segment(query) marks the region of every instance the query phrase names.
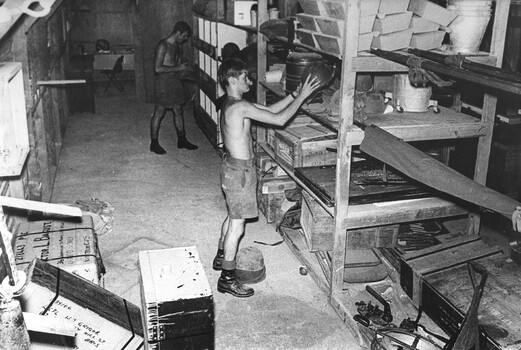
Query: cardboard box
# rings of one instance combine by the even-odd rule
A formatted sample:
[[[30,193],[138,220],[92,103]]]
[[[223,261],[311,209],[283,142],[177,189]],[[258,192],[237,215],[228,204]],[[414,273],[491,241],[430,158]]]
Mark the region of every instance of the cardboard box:
[[[315,20],[315,16],[304,13],[297,13],[297,18],[299,23],[302,27],[304,29],[317,32],[316,31],[318,30]]]
[[[298,29],[295,31],[298,39],[302,44],[309,46],[313,48],[319,48],[319,46],[315,38],[314,34],[315,32],[309,30],[303,29]]]
[[[250,13],[252,6],[257,4],[257,1],[233,0],[226,0],[226,20],[236,25],[251,26],[251,13]]]
[[[140,309],[136,306],[122,298],[102,288],[79,277],[62,270],[40,259],[35,259],[31,264],[28,270],[29,283],[26,287],[21,298],[22,310],[26,312],[41,314],[73,321],[77,330],[76,338],[30,332],[31,342],[31,350],[50,349],[70,350],[77,349],[88,350],[111,349],[121,349],[130,350],[143,348],[143,332]]]
[[[303,10],[306,14],[319,16],[322,15],[327,15],[327,14],[321,1],[311,0],[298,0],[299,3]]]
[[[408,10],[408,8],[410,0],[381,0],[380,3],[378,10],[378,14],[390,14],[403,12]]]
[[[147,349],[171,349],[175,348],[200,349],[214,349],[214,312],[213,295],[196,247],[190,246],[175,248],[143,251],[139,252],[140,281],[145,344]]]
[[[98,285],[102,284],[104,268],[98,246],[98,242],[91,216],[85,215],[78,221],[47,220],[21,223],[15,228],[14,238],[15,263],[20,270],[24,269],[36,258],[47,261],[52,265],[83,278]]]
[[[299,167],[336,164],[336,153],[326,150],[329,148],[336,148],[337,144],[337,137],[336,133],[321,125],[308,125],[303,126],[287,128],[283,130],[276,130],[274,136],[275,155],[278,161],[282,162],[289,167]]]
[[[323,6],[325,10],[327,16],[339,19],[345,19],[347,2],[344,0],[327,0],[323,1],[321,0]],[[378,9],[380,5],[380,0],[362,0],[360,6],[360,16],[362,17],[374,15],[378,14]]]
[[[417,33],[430,32],[439,30],[440,26],[440,25],[434,22],[428,20],[424,18],[420,17],[415,14],[414,14],[411,20],[410,27],[411,28],[413,29],[413,33]]]
[[[411,40],[410,47],[425,50],[430,50],[435,49],[441,47],[446,33],[445,31],[432,31],[434,32],[413,33]]]
[[[372,41],[371,47],[384,50],[391,51],[402,49],[409,47],[412,37],[413,29],[407,29],[407,30],[386,34],[375,36]]]
[[[344,41],[343,38],[327,35],[319,33],[314,33],[315,38],[319,48],[324,51],[333,55],[343,55],[343,45]]]
[[[413,13],[408,11],[400,13],[386,15],[381,17],[377,16],[374,23],[373,30],[379,32],[381,36],[381,34],[386,34],[405,30],[409,28]]]
[[[408,9],[413,12],[417,15],[425,19],[436,23],[446,27],[450,25],[450,23],[456,19],[457,15],[455,12],[450,11],[443,7],[433,2],[426,0],[411,0]]]
[[[327,251],[333,249],[334,239],[334,218],[325,211],[316,200],[313,199],[307,192],[303,191],[303,196],[301,216],[301,222],[302,230],[306,239],[306,242],[310,251]],[[399,224],[351,230],[346,231],[349,238],[346,248],[354,250],[372,248],[386,248],[396,246],[398,240]]]

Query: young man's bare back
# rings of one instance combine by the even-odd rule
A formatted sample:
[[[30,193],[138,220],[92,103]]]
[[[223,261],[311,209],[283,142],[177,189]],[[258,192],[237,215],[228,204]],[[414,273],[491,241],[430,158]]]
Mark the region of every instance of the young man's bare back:
[[[302,85],[298,94],[293,94],[270,106],[266,106],[249,102],[242,99],[243,94],[250,90],[252,83],[248,77],[248,73],[245,62],[235,59],[231,59],[223,62],[218,71],[219,81],[226,91],[227,96],[221,111],[221,129],[226,153],[223,158],[221,177],[222,188],[226,199],[228,214],[222,225],[218,251],[213,264],[213,268],[222,271],[217,288],[219,292],[232,294],[237,297],[248,297],[254,294],[253,289],[244,285],[235,278],[235,259],[240,239],[244,233],[246,219],[257,217],[258,213],[256,194],[257,181],[255,167],[253,159],[254,155],[251,128],[252,120],[259,122],[281,126],[285,124],[293,117],[304,100],[319,87],[319,80],[308,78]]]

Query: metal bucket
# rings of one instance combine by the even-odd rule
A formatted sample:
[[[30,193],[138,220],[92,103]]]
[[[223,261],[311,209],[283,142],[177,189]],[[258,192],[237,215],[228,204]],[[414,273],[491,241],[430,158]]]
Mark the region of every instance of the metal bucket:
[[[478,52],[485,32],[491,17],[491,7],[492,1],[488,0],[448,0],[447,9],[459,15],[450,25],[450,43],[453,51],[465,53],[473,53]]]
[[[399,110],[410,112],[426,112],[430,105],[430,98],[432,94],[432,86],[424,87],[415,87],[411,85],[408,74],[395,74],[393,81],[393,105]]]

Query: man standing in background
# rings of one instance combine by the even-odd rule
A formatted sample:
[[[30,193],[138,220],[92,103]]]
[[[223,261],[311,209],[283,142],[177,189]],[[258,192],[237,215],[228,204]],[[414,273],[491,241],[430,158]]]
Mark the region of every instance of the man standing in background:
[[[165,154],[166,150],[159,144],[158,137],[161,123],[165,116],[167,110],[171,110],[173,114],[173,120],[177,135],[177,147],[183,149],[194,150],[199,147],[187,141],[184,122],[184,107],[186,102],[192,97],[189,91],[189,80],[193,73],[192,69],[183,56],[183,44],[187,42],[192,32],[191,28],[186,22],[180,21],[174,25],[172,33],[167,37],[161,40],[158,44],[155,51],[154,65],[155,81],[155,108],[150,123],[150,134],[151,138],[150,151],[159,154]]]

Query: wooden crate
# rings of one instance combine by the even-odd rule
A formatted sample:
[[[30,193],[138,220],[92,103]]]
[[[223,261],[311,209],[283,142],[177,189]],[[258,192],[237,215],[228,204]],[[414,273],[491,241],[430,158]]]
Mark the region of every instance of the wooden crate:
[[[450,240],[434,246],[402,255],[400,263],[400,284],[406,293],[417,307],[422,306],[422,280],[435,273],[441,271],[464,264],[470,261],[499,254],[501,254],[501,250],[496,247],[491,247],[486,244],[477,236],[465,236]]]
[[[337,138],[335,133],[321,125],[307,125],[302,126],[287,128],[283,130],[276,130],[274,137],[275,154],[277,159],[290,167],[297,167],[323,165],[336,164],[336,153],[328,151],[327,148],[336,148]]]
[[[409,47],[412,37],[413,29],[408,29],[403,31],[387,34],[379,35],[373,38],[371,45],[372,48],[380,49],[384,50],[391,51],[402,49]]]
[[[19,269],[24,269],[36,258],[47,261],[52,265],[81,277],[95,284],[102,285],[104,269],[98,246],[98,242],[91,216],[85,215],[78,221],[48,220],[24,222],[18,224],[14,233],[14,241],[15,263]]]
[[[437,4],[427,0],[411,0],[408,9],[413,12],[417,15],[425,19],[436,23],[446,27],[454,20],[456,19],[457,15],[455,12],[450,11],[443,7]]]
[[[334,220],[308,193],[303,191],[303,196],[301,216],[301,224],[308,248],[312,251],[325,251],[333,249],[334,239]],[[347,231],[348,241],[346,248],[354,250],[372,248],[389,248],[397,245],[399,225],[390,225],[361,229]]]
[[[385,34],[402,31],[408,29],[409,29],[413,13],[408,11],[404,12],[382,16],[377,16],[374,23],[373,30],[379,32],[381,36],[381,34]]]
[[[266,174],[259,178],[258,187],[261,193],[264,194],[282,193],[287,190],[295,189],[297,186],[296,182],[288,176],[276,176],[273,174]]]
[[[445,31],[432,31],[434,32],[413,33],[411,40],[410,47],[419,49],[424,50],[430,50],[435,49],[441,47],[446,33]]]
[[[200,349],[214,349],[214,308],[212,292],[197,250],[195,246],[175,248],[143,251],[138,252],[142,306],[142,312],[146,349],[166,349],[173,344],[189,344],[179,348]]]
[[[295,189],[298,185],[288,176],[275,176],[275,174],[267,174],[259,179],[258,185],[257,198],[259,208],[266,218],[268,223],[278,223],[282,220],[284,213],[295,203],[289,202],[286,198],[285,191],[288,190]]]
[[[284,192],[279,193],[275,193],[263,194],[259,188],[257,197],[259,210],[264,214],[268,223],[274,223],[278,224],[282,219],[284,214],[283,205],[285,203],[289,203],[286,198]]]
[[[26,105],[24,91],[22,65],[18,62],[0,62],[0,176],[19,176],[21,172],[29,151],[29,141],[26,110]]]
[[[21,298],[22,310],[26,312],[41,314],[73,321],[77,330],[77,337],[67,337],[48,334],[31,333],[31,349],[56,349],[67,350],[80,349],[84,350],[107,349],[142,349],[143,341],[143,330],[140,309],[135,305],[103,288],[67,272],[39,259],[35,259],[28,268],[29,283],[26,287]]]

